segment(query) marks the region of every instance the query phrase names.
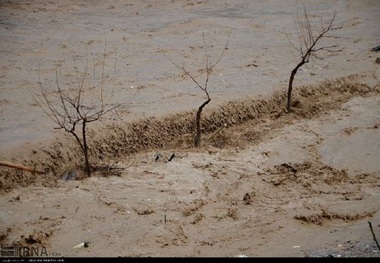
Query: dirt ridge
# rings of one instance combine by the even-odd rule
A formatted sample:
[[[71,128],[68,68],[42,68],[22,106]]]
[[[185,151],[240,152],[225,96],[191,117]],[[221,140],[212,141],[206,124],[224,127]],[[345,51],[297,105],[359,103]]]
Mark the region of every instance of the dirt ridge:
[[[337,107],[342,103],[353,96],[364,95],[371,91],[368,85],[361,83],[357,75],[327,81],[314,85],[299,87],[294,90],[293,109],[291,114],[285,114],[286,93],[278,91],[268,98],[264,99],[249,98],[249,99],[231,101],[212,110],[206,110],[202,118],[203,139],[225,125],[229,127],[235,127],[248,121],[259,120],[264,118],[277,119],[284,115],[294,119],[310,118],[325,110]],[[193,141],[193,133],[195,129],[194,112],[183,112],[160,118],[150,118],[130,123],[108,125],[89,131],[89,142],[91,147],[90,158],[92,164],[105,164],[125,158],[129,155],[150,150],[160,149],[191,148]],[[10,161],[33,167],[41,168],[41,164],[49,170],[48,174],[38,176],[20,171],[2,168],[0,175],[0,185],[2,190],[10,190],[18,185],[22,187],[39,181],[40,184],[54,186],[58,177],[68,170],[81,168],[82,157],[77,146],[73,144],[72,138],[64,135],[46,146],[33,146],[10,157]]]

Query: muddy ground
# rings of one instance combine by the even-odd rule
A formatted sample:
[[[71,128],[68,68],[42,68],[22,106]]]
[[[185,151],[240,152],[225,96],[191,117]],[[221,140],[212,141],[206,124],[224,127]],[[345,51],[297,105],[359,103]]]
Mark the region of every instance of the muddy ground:
[[[285,91],[288,75],[295,59],[282,28],[294,34],[293,21],[295,6],[293,1],[218,1],[218,6],[211,1],[118,1],[96,2],[90,6],[87,2],[0,1],[2,69],[1,82],[1,159],[47,170],[43,176],[0,167],[0,243],[9,246],[46,247],[50,256],[139,257],[328,257],[380,257],[367,222],[372,222],[374,233],[380,240],[380,131],[380,72],[375,61],[378,54],[370,49],[377,45],[380,4],[376,1],[313,1],[313,8],[320,10],[338,9],[337,23],[344,23],[340,35],[343,55],[325,54],[325,58],[306,65],[298,74],[292,113],[285,113]],[[116,71],[111,65],[108,69],[118,77],[114,88],[115,99],[128,100],[133,93],[131,104],[120,113],[124,121],[109,119],[90,128],[91,159],[96,170],[90,179],[80,172],[81,156],[71,137],[53,129],[54,125],[33,102],[28,91],[38,90],[38,73],[46,85],[54,85],[55,64],[64,65],[65,70],[72,70],[71,57],[79,57],[77,67],[87,59],[98,58],[104,49],[104,38],[107,38],[107,58],[117,58]],[[229,34],[229,48],[216,68],[210,85],[213,99],[203,114],[203,147],[193,148],[194,122],[194,107],[204,99],[192,82],[185,79],[167,58],[188,61],[186,66],[196,70],[202,67],[202,31],[215,46],[212,52],[219,53]],[[74,171],[80,175],[76,180],[60,180],[61,175]],[[87,247],[73,248],[84,241]]]

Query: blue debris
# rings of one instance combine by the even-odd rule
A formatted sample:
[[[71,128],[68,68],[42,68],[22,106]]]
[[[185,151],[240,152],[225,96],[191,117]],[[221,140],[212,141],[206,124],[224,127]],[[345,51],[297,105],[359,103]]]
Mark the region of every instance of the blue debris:
[[[70,170],[72,171],[67,171],[59,178],[62,180],[66,181],[70,180],[74,180],[76,179],[78,175],[78,171],[76,170]]]

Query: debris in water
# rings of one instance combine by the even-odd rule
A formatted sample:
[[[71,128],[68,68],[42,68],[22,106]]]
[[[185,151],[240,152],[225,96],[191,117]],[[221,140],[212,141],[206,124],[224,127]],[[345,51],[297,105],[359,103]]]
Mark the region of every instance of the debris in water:
[[[70,180],[75,180],[78,176],[78,171],[76,170],[72,170],[70,171],[66,171],[60,178],[60,179],[65,181]]]
[[[89,243],[91,242],[86,241],[84,242],[83,242],[73,247],[73,248],[77,249],[78,248],[86,247],[85,248],[89,247]]]
[[[172,161],[172,160],[175,156],[174,152],[168,160],[168,162]]]
[[[155,161],[157,162],[159,159],[160,157],[161,159],[162,155],[161,153],[156,153],[154,157]]]

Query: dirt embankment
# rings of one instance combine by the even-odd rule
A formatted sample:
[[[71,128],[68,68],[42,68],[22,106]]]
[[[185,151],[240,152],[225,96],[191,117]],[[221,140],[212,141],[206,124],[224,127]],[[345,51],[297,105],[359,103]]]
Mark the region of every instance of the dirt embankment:
[[[306,86],[295,89],[293,97],[293,111],[285,114],[285,93],[277,92],[267,99],[251,99],[231,101],[211,111],[205,110],[202,118],[203,144],[218,147],[234,146],[243,147],[248,143],[257,143],[268,134],[267,131],[281,127],[298,119],[315,117],[323,111],[336,108],[348,99],[359,95],[363,96],[369,93],[378,92],[361,83],[358,76],[350,76],[312,86]],[[88,131],[92,165],[99,168],[99,174],[107,174],[106,168],[120,160],[124,160],[132,154],[150,150],[169,149],[184,149],[192,147],[195,128],[194,112],[184,112],[161,118],[152,118],[130,123],[114,124]],[[29,173],[2,168],[0,176],[0,185],[2,190],[8,190],[17,187],[23,187],[34,183],[52,186],[56,185],[56,179],[66,171],[73,169],[79,169],[82,165],[82,156],[72,138],[67,135],[63,135],[47,145],[31,145],[10,156],[1,157],[16,163],[48,170],[47,174],[43,176],[37,176]]]

